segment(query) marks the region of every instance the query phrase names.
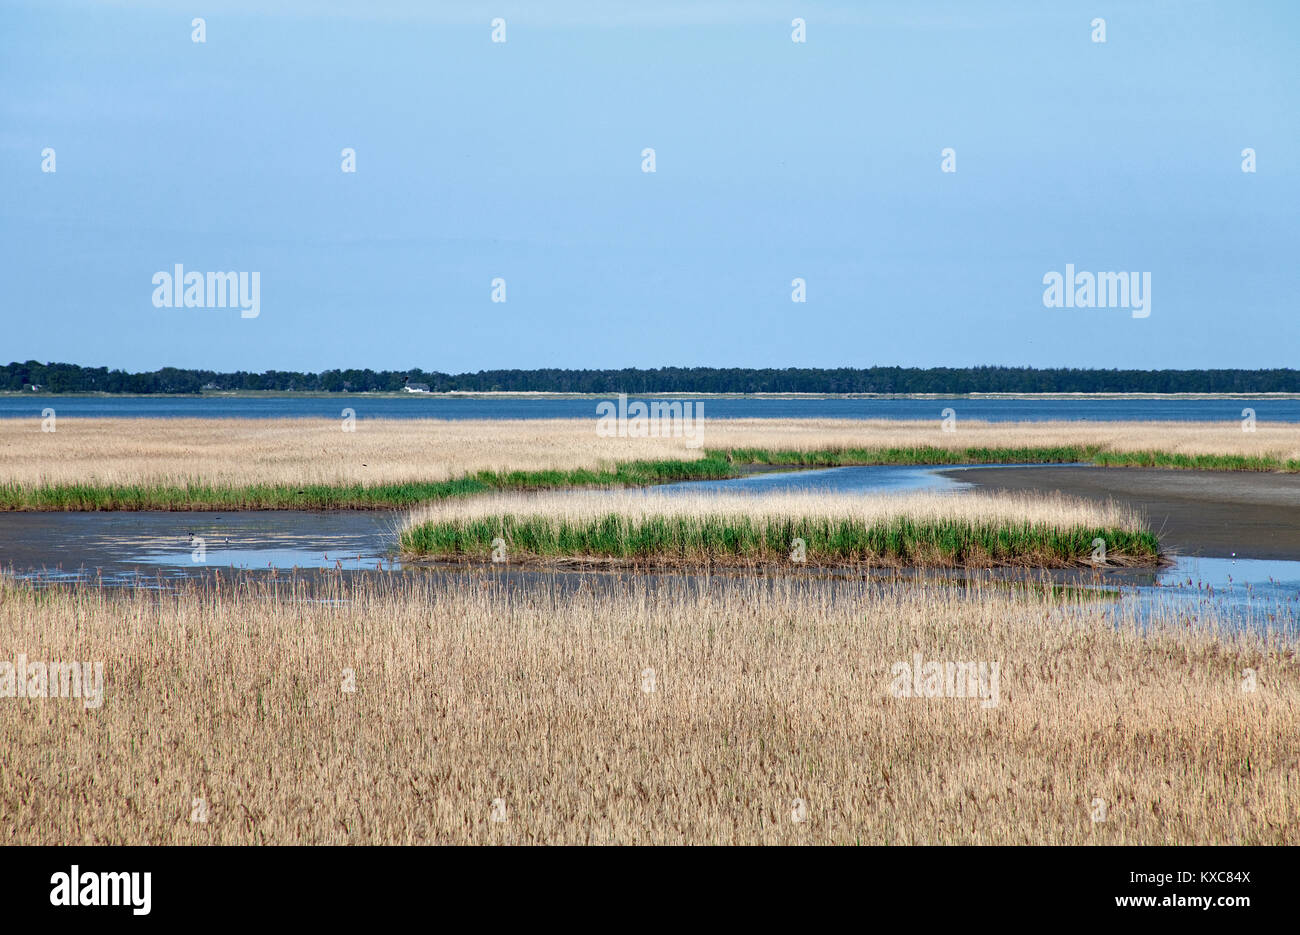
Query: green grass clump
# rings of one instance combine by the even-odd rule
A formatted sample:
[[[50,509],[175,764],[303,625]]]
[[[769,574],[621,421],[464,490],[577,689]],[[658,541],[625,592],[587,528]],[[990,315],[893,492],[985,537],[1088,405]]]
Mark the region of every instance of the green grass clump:
[[[1106,541],[1109,561],[1124,564],[1154,564],[1158,559],[1158,541],[1152,532],[1088,527],[1060,528],[1042,523],[974,522],[944,519],[919,521],[903,516],[879,523],[838,517],[730,517],[703,515],[630,516],[612,513],[597,518],[573,520],[537,515],[506,514],[466,520],[432,521],[410,527],[401,534],[401,548],[408,557],[488,559],[494,539],[503,538],[511,558],[595,558],[685,564],[714,562],[789,563],[795,538],[805,542],[808,564],[856,563],[928,566],[947,566],[1016,564],[1055,567],[1088,563],[1096,538]]]

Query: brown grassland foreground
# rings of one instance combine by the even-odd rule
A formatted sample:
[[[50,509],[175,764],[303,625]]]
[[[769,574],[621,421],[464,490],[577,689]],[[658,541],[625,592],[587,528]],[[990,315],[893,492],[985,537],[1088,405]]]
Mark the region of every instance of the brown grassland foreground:
[[[367,419],[360,410],[351,432],[344,432],[342,419],[137,419],[57,418],[54,432],[43,432],[35,410],[31,419],[0,419],[0,484],[42,485],[47,484],[369,484],[448,480],[482,470],[501,471],[594,468],[637,459],[696,459],[707,449],[748,448],[811,451],[840,448],[931,446],[941,448],[1098,445],[1107,450],[1278,457],[1281,461],[1300,458],[1300,440],[1290,425],[1260,422],[1253,433],[1242,432],[1240,423],[995,423],[960,420],[954,432],[942,432],[939,418],[923,421],[802,419],[709,419],[706,400],[700,447],[689,447],[687,438],[601,438],[596,435],[595,405],[591,419],[535,420],[479,420]]]
[[[74,698],[0,698],[0,837],[7,843],[894,843],[1300,844],[1300,675],[1294,645],[1275,637],[1210,632],[1159,619],[1143,634],[1130,619],[1113,626],[1105,602],[1067,597],[1050,588],[836,585],[747,577],[563,591],[549,579],[510,592],[486,572],[445,580],[412,573],[325,581],[308,601],[270,583],[156,594],[87,589],[39,591],[0,581],[0,659],[104,661],[104,702],[95,709]],[[926,660],[998,662],[997,706],[969,697],[895,697],[892,667],[918,653]],[[197,798],[207,804],[207,822],[193,821]],[[343,691],[345,668],[355,673],[355,693]],[[1257,674],[1257,691],[1244,691],[1248,668]]]

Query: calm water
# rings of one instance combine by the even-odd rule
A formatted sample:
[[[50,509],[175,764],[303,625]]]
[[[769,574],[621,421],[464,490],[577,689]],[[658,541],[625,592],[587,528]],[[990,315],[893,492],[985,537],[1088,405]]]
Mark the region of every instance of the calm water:
[[[1240,421],[1243,408],[1254,408],[1257,420],[1300,422],[1300,399],[1242,399],[1008,399],[704,398],[702,412],[705,418],[784,418],[939,419],[944,408],[954,408],[958,419],[998,421],[1087,420]],[[40,418],[43,408],[53,408],[58,415],[87,417],[338,418],[344,408],[354,409],[357,418],[517,419],[594,418],[597,399],[444,398],[435,396],[375,397],[365,396],[252,398],[248,397],[179,397],[175,398],[42,396],[0,396],[0,418]],[[666,397],[633,397],[647,400]]]
[[[98,581],[110,586],[159,584],[216,570],[285,571],[294,569],[387,570],[398,568],[391,555],[400,521],[398,514],[384,511],[257,511],[222,514],[213,512],[126,512],[0,513],[0,566],[32,580],[57,582]]]
[[[1300,561],[1275,561],[1196,557],[1181,557],[1173,566],[1152,575],[1138,576],[1136,586],[1123,589],[1114,613],[1118,618],[1131,606],[1144,618],[1157,615],[1194,625],[1204,616],[1224,618],[1240,626],[1300,634]]]
[[[690,495],[723,492],[759,495],[772,492],[794,490],[813,492],[877,493],[931,491],[955,491],[969,488],[974,485],[941,476],[934,467],[907,465],[874,465],[836,468],[758,473],[738,478],[713,481],[690,481],[658,486],[645,489],[659,493]]]

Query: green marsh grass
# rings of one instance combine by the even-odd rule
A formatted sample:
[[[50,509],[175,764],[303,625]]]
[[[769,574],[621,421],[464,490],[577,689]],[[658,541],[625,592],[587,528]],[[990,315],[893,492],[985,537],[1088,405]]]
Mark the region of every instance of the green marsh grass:
[[[1104,540],[1110,564],[1156,564],[1159,559],[1157,536],[1116,510],[992,498],[962,500],[917,498],[892,500],[827,496],[779,495],[760,503],[729,498],[670,499],[653,496],[618,497],[606,507],[589,497],[553,495],[533,501],[488,502],[448,510],[432,507],[411,518],[400,534],[400,549],[409,558],[488,560],[495,540],[504,540],[510,561],[573,559],[676,565],[735,564],[792,564],[797,541],[803,542],[803,561],[813,565],[864,564],[914,567],[1016,565],[1059,567],[1088,564],[1097,539]]]
[[[598,558],[678,564],[725,563],[788,564],[796,538],[806,543],[806,561],[811,564],[872,564],[910,566],[1023,565],[1053,568],[1087,563],[1096,538],[1105,540],[1111,563],[1154,564],[1159,556],[1155,534],[1100,527],[1054,528],[1044,524],[970,523],[959,520],[918,522],[902,517],[886,522],[868,524],[856,520],[803,518],[784,520],[710,517],[660,517],[637,519],[612,514],[582,523],[554,522],[545,517],[508,515],[469,522],[427,523],[402,532],[401,548],[408,556],[487,559],[494,539],[504,538],[510,556],[542,558]]]

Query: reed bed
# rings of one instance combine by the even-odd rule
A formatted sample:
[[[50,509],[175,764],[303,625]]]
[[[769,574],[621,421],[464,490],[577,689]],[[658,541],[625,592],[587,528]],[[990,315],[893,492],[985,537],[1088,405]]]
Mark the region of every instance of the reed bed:
[[[0,419],[0,482],[28,487],[84,484],[183,488],[188,485],[233,488],[260,484],[297,488],[307,485],[346,486],[442,482],[479,474],[603,469],[624,461],[699,460],[704,452],[686,447],[684,439],[598,438],[593,420],[485,420],[367,419],[362,409],[348,432],[342,419],[283,418],[271,419],[136,419],[58,418],[53,432],[41,432],[41,419]]]
[[[1300,463],[1300,442],[1293,423],[1257,422],[1253,431],[1244,431],[1239,421],[1211,422],[1105,422],[1083,421],[993,422],[961,419],[962,401],[935,402],[955,407],[957,418],[951,431],[944,431],[937,410],[935,420],[768,420],[748,419],[708,421],[703,432],[704,448],[715,450],[741,449],[792,452],[906,450],[957,452],[997,451],[999,457],[1017,450],[1048,451],[1059,448],[1061,458],[1091,451],[1127,453],[1163,452],[1175,455],[1224,455],[1256,458],[1276,464]]]
[[[973,494],[874,495],[783,493],[756,497],[737,494],[688,496],[630,491],[596,495],[586,492],[550,493],[533,496],[499,495],[427,506],[410,514],[399,537],[404,556],[414,558],[532,561],[549,559],[634,561],[673,565],[814,563],[925,566],[1025,565],[1055,567],[1091,563],[1097,539],[1105,543],[1105,561],[1114,564],[1156,564],[1159,543],[1130,509],[1063,498]]]
[[[401,508],[449,498],[466,497],[498,490],[532,490],[577,487],[639,487],[676,481],[720,479],[736,475],[734,467],[723,459],[708,458],[692,461],[637,461],[613,464],[598,470],[583,469],[497,472],[481,471],[469,476],[445,481],[378,484],[291,484],[213,485],[188,483],[183,486],[127,484],[98,485],[76,484],[24,487],[17,484],[0,484],[0,510],[97,511],[180,511],[374,509]]]
[[[397,575],[326,581],[314,590],[254,583],[160,594],[83,589],[43,591],[0,582],[0,659],[103,660],[104,704],[89,709],[78,699],[0,697],[0,839],[13,844],[1265,844],[1300,845],[1300,673],[1294,644],[1276,635],[1217,630],[1213,620],[1111,618],[1112,605],[1074,600],[1053,589],[898,587],[718,578],[656,588],[644,580],[608,587],[566,588],[546,577],[528,589],[507,589],[496,576],[468,572],[449,581]],[[922,658],[999,663],[998,698],[898,695],[895,667]]]
[[[998,423],[958,421],[956,431],[944,432],[940,421],[838,420],[709,420],[706,400],[701,448],[684,438],[603,438],[596,435],[595,417],[575,420],[371,420],[360,413],[348,432],[342,419],[118,419],[58,418],[53,432],[44,432],[40,418],[0,420],[0,510],[388,508],[493,489],[538,489],[549,486],[615,486],[730,475],[750,463],[820,466],[863,464],[1054,463],[1089,461],[1100,464],[1208,469],[1300,471],[1300,443],[1292,425],[1259,422],[1254,432],[1243,432],[1239,423]]]
[[[1243,432],[1238,423],[957,422],[956,431],[943,432],[939,418],[932,421],[753,419],[709,419],[706,399],[701,448],[690,448],[685,438],[599,438],[593,419],[527,420],[478,420],[368,419],[361,410],[350,433],[339,419],[132,419],[58,418],[55,432],[43,432],[38,411],[29,419],[0,419],[0,482],[27,486],[74,483],[163,485],[364,484],[443,481],[485,472],[596,469],[611,463],[640,460],[699,460],[710,450],[815,452],[837,450],[936,449],[947,452],[984,449],[1069,449],[1068,456],[1087,449],[1110,452],[1164,452],[1183,455],[1236,455],[1277,460],[1300,459],[1300,441],[1292,424],[1259,422],[1255,432]]]

